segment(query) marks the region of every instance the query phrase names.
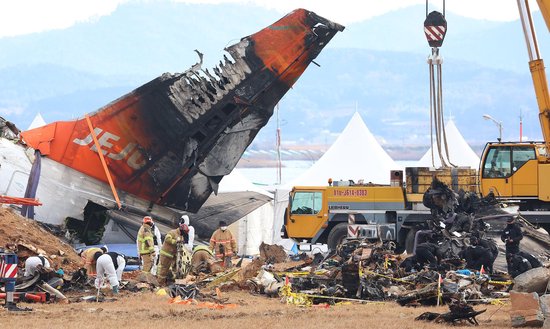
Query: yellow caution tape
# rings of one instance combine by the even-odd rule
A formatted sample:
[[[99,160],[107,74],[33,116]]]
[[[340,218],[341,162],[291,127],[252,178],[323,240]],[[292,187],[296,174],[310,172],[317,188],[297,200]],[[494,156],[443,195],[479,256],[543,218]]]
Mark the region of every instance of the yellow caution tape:
[[[236,268],[238,269],[234,269],[229,272],[223,274],[217,277],[216,277],[210,282],[206,285],[206,288],[211,288],[225,282],[229,281],[235,274],[241,270],[241,268]]]
[[[307,272],[304,271],[300,272],[276,272],[274,273],[280,276],[301,276],[310,275],[311,273],[312,272]]]
[[[312,298],[310,298],[307,294],[299,293],[295,293],[291,291],[291,287],[290,285],[286,285],[280,288],[280,295],[286,299],[286,303],[289,304],[301,306],[311,306],[312,304]]]
[[[286,299],[286,303],[289,304],[301,306],[309,306],[313,305],[313,299],[325,299],[338,300],[345,301],[337,303],[340,305],[348,305],[352,302],[366,303],[371,304],[385,304],[385,302],[380,302],[349,298],[328,296],[307,294],[305,293],[296,293],[291,291],[291,285],[285,285],[279,289],[279,295]]]
[[[288,276],[290,277],[299,276],[316,275],[320,275],[325,274],[328,272],[326,271],[317,271],[313,272],[302,271],[298,272],[276,272],[274,273],[280,276]]]
[[[499,281],[489,280],[488,282],[489,284],[502,285],[509,285],[513,284],[513,281],[509,280],[507,281]]]
[[[494,299],[490,301],[490,304],[493,305],[505,305],[506,303],[499,299]]]

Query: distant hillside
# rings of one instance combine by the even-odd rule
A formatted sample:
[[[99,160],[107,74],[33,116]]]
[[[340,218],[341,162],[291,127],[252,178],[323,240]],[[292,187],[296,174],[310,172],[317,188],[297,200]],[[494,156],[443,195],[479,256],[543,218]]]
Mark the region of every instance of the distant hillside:
[[[280,123],[284,140],[302,140],[312,143],[323,144],[326,140],[331,141],[344,127],[357,108],[371,131],[382,143],[404,145],[429,145],[429,86],[428,69],[424,56],[408,53],[373,51],[354,49],[326,49],[317,60],[321,68],[311,67],[297,83],[280,104]],[[533,138],[540,136],[536,104],[530,75],[483,68],[474,64],[450,59],[444,63],[444,103],[448,117],[452,115],[467,141],[473,144],[483,144],[487,141],[496,139],[498,131],[493,123],[482,119],[482,114],[489,114],[503,121],[505,139],[519,139],[517,132],[519,109],[523,109],[525,134]],[[261,131],[256,142],[274,141],[276,123],[274,119]]]
[[[197,61],[197,57],[193,50],[198,49],[206,55],[205,60],[207,64],[213,65],[222,58],[223,48],[238,41],[241,37],[254,33],[281,18],[278,13],[257,7],[228,4],[223,5],[191,4],[168,2],[140,2],[123,3],[109,16],[105,16],[90,22],[80,23],[66,29],[9,38],[0,38],[0,67],[46,63],[61,65],[78,70],[107,75],[129,75],[152,78],[164,72],[181,72]]]
[[[116,76],[101,75],[69,68],[61,65],[45,64],[34,64],[32,65],[21,65],[0,69],[0,114],[15,122],[21,128],[27,128],[36,113],[40,112],[47,121],[66,120],[82,116],[86,113],[93,111],[148,81],[135,82],[136,79],[120,75]]]

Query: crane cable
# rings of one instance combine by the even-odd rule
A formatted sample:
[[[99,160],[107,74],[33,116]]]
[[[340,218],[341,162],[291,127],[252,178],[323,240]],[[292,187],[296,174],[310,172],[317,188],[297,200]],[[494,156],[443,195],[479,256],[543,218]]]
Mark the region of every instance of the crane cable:
[[[440,121],[442,135],[445,148],[445,154],[447,158],[448,163],[454,167],[458,167],[452,163],[449,157],[449,150],[445,126],[443,106],[442,80],[442,72],[441,61],[438,66],[438,84],[439,88],[438,91],[439,95],[438,95],[440,102],[440,117],[441,123]],[[442,154],[440,149],[438,149],[440,155]]]
[[[432,50],[432,55],[428,58],[430,85],[430,131],[432,164],[435,168],[434,145],[434,140],[433,136],[435,133],[435,141],[440,162],[442,167],[447,167],[451,166],[456,167],[449,158],[449,149],[446,135],[443,104],[442,81],[442,61],[438,51],[439,49],[434,47]],[[442,152],[443,148],[445,152],[445,157]]]
[[[438,48],[432,48],[432,55],[428,59],[429,68],[430,84],[430,134],[432,166],[436,167],[435,166],[434,149],[434,140],[433,136],[435,131],[435,141],[436,141],[439,158],[442,166],[446,167],[447,165],[445,161],[440,152],[441,148],[440,129],[439,110],[439,92],[436,92],[436,87],[434,67],[434,61],[436,57],[434,54],[438,52]]]
[[[443,14],[435,11],[428,14],[428,1],[426,1],[426,19],[424,23],[424,29],[428,42],[432,49],[432,53],[428,58],[430,86],[430,137],[432,164],[435,168],[434,147],[434,133],[439,158],[442,167],[456,166],[449,160],[449,150],[444,121],[442,84],[442,59],[439,53],[439,48],[442,44],[445,36],[447,25],[445,18],[445,0],[443,0]],[[445,151],[445,157],[442,151],[443,147]],[[434,70],[437,66],[437,71]]]

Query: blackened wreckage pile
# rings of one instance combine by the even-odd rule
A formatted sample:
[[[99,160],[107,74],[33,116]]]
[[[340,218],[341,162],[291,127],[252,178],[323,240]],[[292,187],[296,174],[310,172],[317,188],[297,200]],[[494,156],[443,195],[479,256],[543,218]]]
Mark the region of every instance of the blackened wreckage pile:
[[[282,295],[288,303],[306,305],[325,303],[333,304],[343,300],[394,301],[403,306],[438,305],[449,305],[449,312],[441,314],[434,313],[419,315],[418,320],[454,323],[464,321],[477,325],[476,317],[485,309],[473,309],[477,304],[498,303],[509,298],[511,288],[513,305],[514,294],[545,293],[550,274],[543,264],[548,261],[549,254],[547,250],[550,240],[546,232],[541,232],[517,215],[510,215],[491,195],[482,199],[473,193],[455,193],[436,178],[424,196],[424,203],[431,211],[431,219],[426,224],[426,229],[416,232],[413,255],[397,254],[395,242],[354,239],[348,239],[327,255],[317,254],[313,257],[302,255],[291,256],[294,263],[264,264],[258,276],[249,281],[254,292],[264,292],[268,295]],[[528,264],[520,268],[510,261],[509,238],[504,236],[511,224],[521,227],[523,238],[520,249],[512,256],[521,258],[521,264]],[[517,316],[516,323],[526,323]]]

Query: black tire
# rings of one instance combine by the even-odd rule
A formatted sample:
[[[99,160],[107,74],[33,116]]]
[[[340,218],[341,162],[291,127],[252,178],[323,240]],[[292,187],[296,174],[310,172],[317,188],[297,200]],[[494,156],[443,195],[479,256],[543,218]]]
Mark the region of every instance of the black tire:
[[[406,246],[404,244],[398,243],[396,245],[396,249],[394,251],[395,254],[398,255],[399,255],[406,251]]]
[[[336,248],[347,236],[348,228],[348,224],[346,223],[340,223],[335,226],[332,229],[328,235],[327,242],[328,248],[331,250],[336,250]]]
[[[405,244],[405,248],[408,255],[412,255],[413,253],[415,237],[417,230],[415,229],[409,229],[409,230],[406,237]]]
[[[395,254],[399,255],[405,252],[406,250],[406,242],[407,234],[410,230],[405,228],[399,231],[395,242],[396,243],[396,247],[394,251]]]

